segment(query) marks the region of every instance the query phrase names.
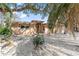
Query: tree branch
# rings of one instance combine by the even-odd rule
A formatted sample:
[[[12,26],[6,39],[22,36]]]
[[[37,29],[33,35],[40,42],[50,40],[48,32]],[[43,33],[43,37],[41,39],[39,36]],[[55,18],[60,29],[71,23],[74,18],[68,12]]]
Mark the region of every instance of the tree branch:
[[[37,8],[33,6],[30,6],[26,5],[28,6],[17,8],[18,9],[15,8],[11,10],[14,11],[22,11],[28,9],[35,10],[36,11],[40,9],[37,9]]]

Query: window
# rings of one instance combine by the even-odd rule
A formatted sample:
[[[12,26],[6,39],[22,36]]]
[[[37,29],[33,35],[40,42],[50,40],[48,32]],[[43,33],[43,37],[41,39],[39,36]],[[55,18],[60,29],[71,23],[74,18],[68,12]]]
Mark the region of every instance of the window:
[[[21,26],[21,29],[25,28],[26,29],[30,27],[28,26]]]

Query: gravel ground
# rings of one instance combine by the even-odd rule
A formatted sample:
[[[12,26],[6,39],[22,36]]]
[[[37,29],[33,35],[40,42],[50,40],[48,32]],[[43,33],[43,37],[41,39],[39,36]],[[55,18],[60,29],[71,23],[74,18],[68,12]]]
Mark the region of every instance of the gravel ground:
[[[45,36],[47,35],[44,36],[45,40],[45,43],[42,47],[42,49],[34,50],[34,45],[33,47],[32,38],[34,37],[30,37],[24,36],[26,37],[22,36],[15,36],[14,35],[13,40],[15,43],[14,42],[15,45],[14,50],[12,47],[13,50],[12,51],[14,51],[16,52],[12,54],[12,53],[11,51],[8,53],[10,55],[11,54],[11,55],[22,56],[79,56],[79,42],[78,37],[79,39],[78,32],[76,35],[77,39],[75,40],[74,41],[73,37],[66,34],[59,34],[53,35],[53,34],[50,36]]]

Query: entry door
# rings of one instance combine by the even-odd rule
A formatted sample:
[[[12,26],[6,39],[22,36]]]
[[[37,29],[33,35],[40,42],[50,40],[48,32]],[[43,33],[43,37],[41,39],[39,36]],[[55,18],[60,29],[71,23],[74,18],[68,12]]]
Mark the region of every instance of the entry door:
[[[37,33],[41,32],[40,31],[40,24],[38,22],[36,25]]]

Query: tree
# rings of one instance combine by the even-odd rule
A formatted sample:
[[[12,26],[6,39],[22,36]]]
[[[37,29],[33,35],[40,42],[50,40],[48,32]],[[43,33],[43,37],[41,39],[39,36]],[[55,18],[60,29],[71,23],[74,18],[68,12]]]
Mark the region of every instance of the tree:
[[[11,9],[7,4],[1,3],[0,4],[0,12],[2,12],[4,16],[4,17],[6,20],[6,26],[9,27],[11,18],[12,17],[12,13]]]
[[[11,24],[11,20],[12,14],[11,8],[6,4],[2,3],[0,3],[0,13],[1,11],[3,15],[5,20],[5,26],[1,26],[0,30],[0,34],[6,36],[10,36],[11,34],[11,26],[10,28]]]

